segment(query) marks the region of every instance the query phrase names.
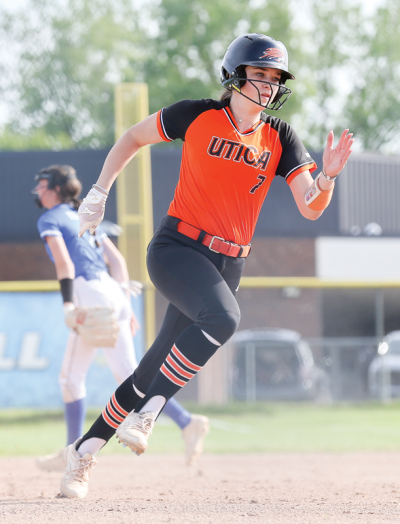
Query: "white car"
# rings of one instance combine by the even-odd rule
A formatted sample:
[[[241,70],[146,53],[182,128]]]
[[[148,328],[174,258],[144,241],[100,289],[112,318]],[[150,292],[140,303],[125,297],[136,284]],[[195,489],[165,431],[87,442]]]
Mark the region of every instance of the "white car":
[[[372,361],[368,370],[368,383],[370,392],[374,397],[383,398],[400,397],[400,331],[393,331],[384,337],[378,348],[376,357]]]

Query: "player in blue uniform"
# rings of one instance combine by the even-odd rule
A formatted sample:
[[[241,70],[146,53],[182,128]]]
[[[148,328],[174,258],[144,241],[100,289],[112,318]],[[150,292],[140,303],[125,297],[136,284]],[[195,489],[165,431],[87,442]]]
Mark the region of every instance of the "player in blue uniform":
[[[131,307],[130,295],[126,288],[129,280],[125,259],[104,232],[100,229],[95,236],[86,233],[78,238],[79,218],[76,210],[80,203],[77,198],[82,188],[73,167],[56,165],[41,170],[36,177],[37,184],[34,190],[37,205],[48,209],[38,220],[38,229],[50,258],[55,264],[57,277],[60,282],[67,325],[71,325],[69,321],[77,307],[95,308],[102,307],[111,309],[119,328],[114,347],[103,347],[105,357],[118,384],[123,383],[133,372],[137,366],[132,337],[139,327]],[[59,380],[65,407],[65,417],[68,431],[67,444],[75,442],[82,434],[86,412],[85,403],[86,392],[85,383],[87,372],[99,348],[89,343],[75,329],[71,329],[68,340]],[[201,453],[203,440],[208,430],[208,418],[197,415],[190,415],[176,400],[171,401],[165,411],[182,429],[186,447],[187,464],[193,463]],[[42,469],[50,470],[65,469],[61,452],[40,458],[37,463]],[[105,259],[109,267],[109,275]]]

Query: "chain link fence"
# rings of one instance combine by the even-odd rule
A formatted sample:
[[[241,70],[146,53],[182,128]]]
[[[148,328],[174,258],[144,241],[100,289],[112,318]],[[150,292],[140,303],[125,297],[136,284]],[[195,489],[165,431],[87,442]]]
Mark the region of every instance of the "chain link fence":
[[[394,355],[391,344],[384,355],[377,352],[388,333],[400,330],[400,284],[395,282],[330,282],[315,278],[268,278],[248,277],[243,279],[237,297],[242,315],[239,330],[221,351],[225,354],[218,364],[225,369],[220,374],[226,384],[226,399],[252,402],[257,400],[286,401],[306,400],[324,403],[351,401],[389,400],[400,395],[400,331],[398,355]],[[158,294],[157,301],[157,323],[159,327],[167,302]]]

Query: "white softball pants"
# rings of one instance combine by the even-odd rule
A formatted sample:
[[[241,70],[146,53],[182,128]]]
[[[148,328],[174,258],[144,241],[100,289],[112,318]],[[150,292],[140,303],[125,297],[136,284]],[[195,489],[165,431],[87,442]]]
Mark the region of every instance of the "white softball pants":
[[[105,272],[101,272],[98,279],[86,281],[83,277],[76,278],[74,282],[74,302],[76,306],[101,306],[113,308],[120,328],[118,339],[115,347],[102,348],[106,359],[116,381],[120,384],[133,373],[137,365],[130,326],[131,310],[127,296],[118,283]],[[99,348],[87,345],[75,331],[71,329],[59,378],[63,399],[66,404],[86,397],[86,388],[85,383],[88,370],[96,355]]]

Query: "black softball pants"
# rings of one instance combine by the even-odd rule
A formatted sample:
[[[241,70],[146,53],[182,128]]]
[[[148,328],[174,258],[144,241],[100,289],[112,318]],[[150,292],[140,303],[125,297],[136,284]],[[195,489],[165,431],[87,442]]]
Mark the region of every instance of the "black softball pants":
[[[183,365],[186,357],[196,367],[203,366],[219,346],[210,341],[210,337],[220,345],[224,344],[236,331],[240,320],[240,312],[235,296],[245,264],[245,259],[228,257],[212,251],[207,247],[178,232],[176,228],[179,221],[176,217],[167,216],[163,220],[148,248],[147,264],[150,277],[156,287],[170,302],[160,331],[156,339],[141,361],[133,376],[133,383],[140,392],[147,393],[152,382],[175,345],[184,356],[182,359],[174,353],[171,357],[191,375],[194,370]],[[167,368],[174,373],[168,364]],[[183,376],[178,376],[178,382]]]
[[[155,286],[170,302],[161,328],[154,342],[140,362],[133,375],[118,387],[100,416],[83,438],[82,442],[93,437],[109,440],[120,423],[131,410],[139,411],[152,396],[161,395],[168,400],[198,372],[221,345],[225,343],[235,332],[240,320],[240,312],[235,296],[245,264],[245,258],[237,259],[213,252],[207,247],[178,232],[176,228],[179,220],[167,215],[156,232],[148,248],[147,263],[150,276]]]

